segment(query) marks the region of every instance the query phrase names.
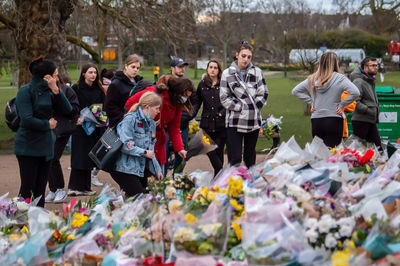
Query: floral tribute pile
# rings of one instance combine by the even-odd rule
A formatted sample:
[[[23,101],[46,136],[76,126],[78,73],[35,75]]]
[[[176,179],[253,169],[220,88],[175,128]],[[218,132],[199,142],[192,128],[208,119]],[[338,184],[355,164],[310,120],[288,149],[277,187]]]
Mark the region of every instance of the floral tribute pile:
[[[397,265],[400,261],[400,152],[396,151],[389,159],[371,147],[367,148],[351,138],[342,146],[329,150],[317,137],[303,149],[292,138],[281,145],[273,157],[249,169],[242,167],[229,167],[220,172],[216,178],[212,179],[212,173],[199,171],[160,180],[150,180],[148,184],[149,193],[125,199],[122,192],[107,184],[99,195],[85,202],[73,198],[69,203],[64,203],[61,211],[49,211],[35,206],[36,200],[17,198],[9,199],[6,194],[0,198],[0,265],[233,265]]]

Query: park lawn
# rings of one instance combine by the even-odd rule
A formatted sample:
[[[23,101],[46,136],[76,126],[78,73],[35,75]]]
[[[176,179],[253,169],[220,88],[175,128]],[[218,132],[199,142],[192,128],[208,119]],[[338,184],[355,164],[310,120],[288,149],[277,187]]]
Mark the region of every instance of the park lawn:
[[[311,132],[310,117],[303,115],[304,104],[299,100],[290,94],[293,87],[305,78],[305,76],[298,75],[298,72],[289,72],[289,76],[285,79],[281,73],[266,77],[266,81],[269,91],[268,104],[261,110],[265,119],[270,113],[277,117],[283,116],[283,123],[281,133],[281,141],[287,141],[291,136],[295,135],[296,140],[302,148],[306,143],[311,141]],[[0,88],[0,116],[0,153],[11,153],[13,148],[13,140],[15,133],[10,130],[5,123],[4,113],[6,102],[11,98],[16,96],[17,88]],[[377,85],[393,86],[400,89],[400,72],[392,72],[385,74],[385,83],[381,84],[378,77]],[[272,141],[261,136],[258,141],[256,150],[259,152],[264,149],[272,146]],[[140,74],[147,80],[152,80],[153,78],[151,67],[141,69]],[[79,69],[75,67],[69,67],[71,79],[75,83],[79,75]],[[11,75],[0,75],[0,86],[7,86],[11,80]],[[200,78],[194,80],[194,70],[189,68],[188,76],[194,81],[196,88]],[[200,70],[198,77],[200,77],[204,70]],[[164,73],[169,73],[166,68]]]

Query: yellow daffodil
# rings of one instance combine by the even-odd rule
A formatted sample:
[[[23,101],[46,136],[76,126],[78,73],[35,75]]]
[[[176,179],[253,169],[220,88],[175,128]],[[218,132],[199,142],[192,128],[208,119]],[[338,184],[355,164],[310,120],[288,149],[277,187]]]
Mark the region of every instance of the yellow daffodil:
[[[228,195],[234,197],[236,197],[243,192],[243,180],[240,178],[236,180],[234,178],[230,177],[230,178],[228,181]]]
[[[236,200],[232,199],[231,198],[230,203],[233,208],[235,208],[236,211],[242,211],[244,207],[242,206],[244,205],[238,204],[238,202]]]
[[[241,228],[239,224],[235,222],[232,222],[232,226],[235,232],[236,236],[239,239],[237,240],[241,240],[242,236],[242,232]]]
[[[203,136],[203,140],[206,144],[210,145],[210,139],[204,135]]]
[[[68,235],[66,239],[67,241],[70,240],[75,240],[76,237],[73,235]]]
[[[211,191],[209,191],[207,195],[207,200],[209,201],[213,201],[215,199],[216,195],[216,193]]]
[[[25,226],[23,226],[22,230],[21,228],[21,233],[29,233],[29,229]]]
[[[193,223],[198,221],[198,219],[196,217],[189,213],[187,213],[185,219],[186,217],[186,221],[189,223]]]
[[[74,218],[71,223],[72,227],[80,227],[87,221],[89,217],[83,214],[78,213],[74,213],[73,218]]]

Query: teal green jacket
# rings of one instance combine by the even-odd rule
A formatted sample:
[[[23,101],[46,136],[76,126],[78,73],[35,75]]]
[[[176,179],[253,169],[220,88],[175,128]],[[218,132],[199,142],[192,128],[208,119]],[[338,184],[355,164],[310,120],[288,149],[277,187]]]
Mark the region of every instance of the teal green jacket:
[[[55,95],[48,87],[47,82],[41,78],[33,77],[30,82],[19,89],[16,99],[16,105],[18,114],[20,118],[20,125],[15,136],[14,151],[16,155],[39,157],[46,157],[46,160],[52,160],[54,152],[55,135],[49,127],[49,119],[53,117],[56,111],[61,114],[69,114],[72,110],[70,103],[61,90],[59,94]]]

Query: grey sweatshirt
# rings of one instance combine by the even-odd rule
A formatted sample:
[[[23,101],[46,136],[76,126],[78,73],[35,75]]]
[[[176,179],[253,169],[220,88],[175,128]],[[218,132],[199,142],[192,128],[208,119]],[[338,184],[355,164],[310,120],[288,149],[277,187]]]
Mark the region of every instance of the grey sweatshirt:
[[[343,108],[350,104],[358,97],[360,93],[357,87],[346,77],[342,74],[334,72],[330,80],[323,86],[316,89],[316,97],[313,95],[312,88],[309,84],[308,79],[305,80],[299,84],[292,90],[292,94],[305,102],[314,106],[315,112],[312,113],[311,118],[336,117],[343,117],[335,112],[338,106]],[[341,98],[343,91],[347,91],[349,94],[347,98],[342,101]]]

